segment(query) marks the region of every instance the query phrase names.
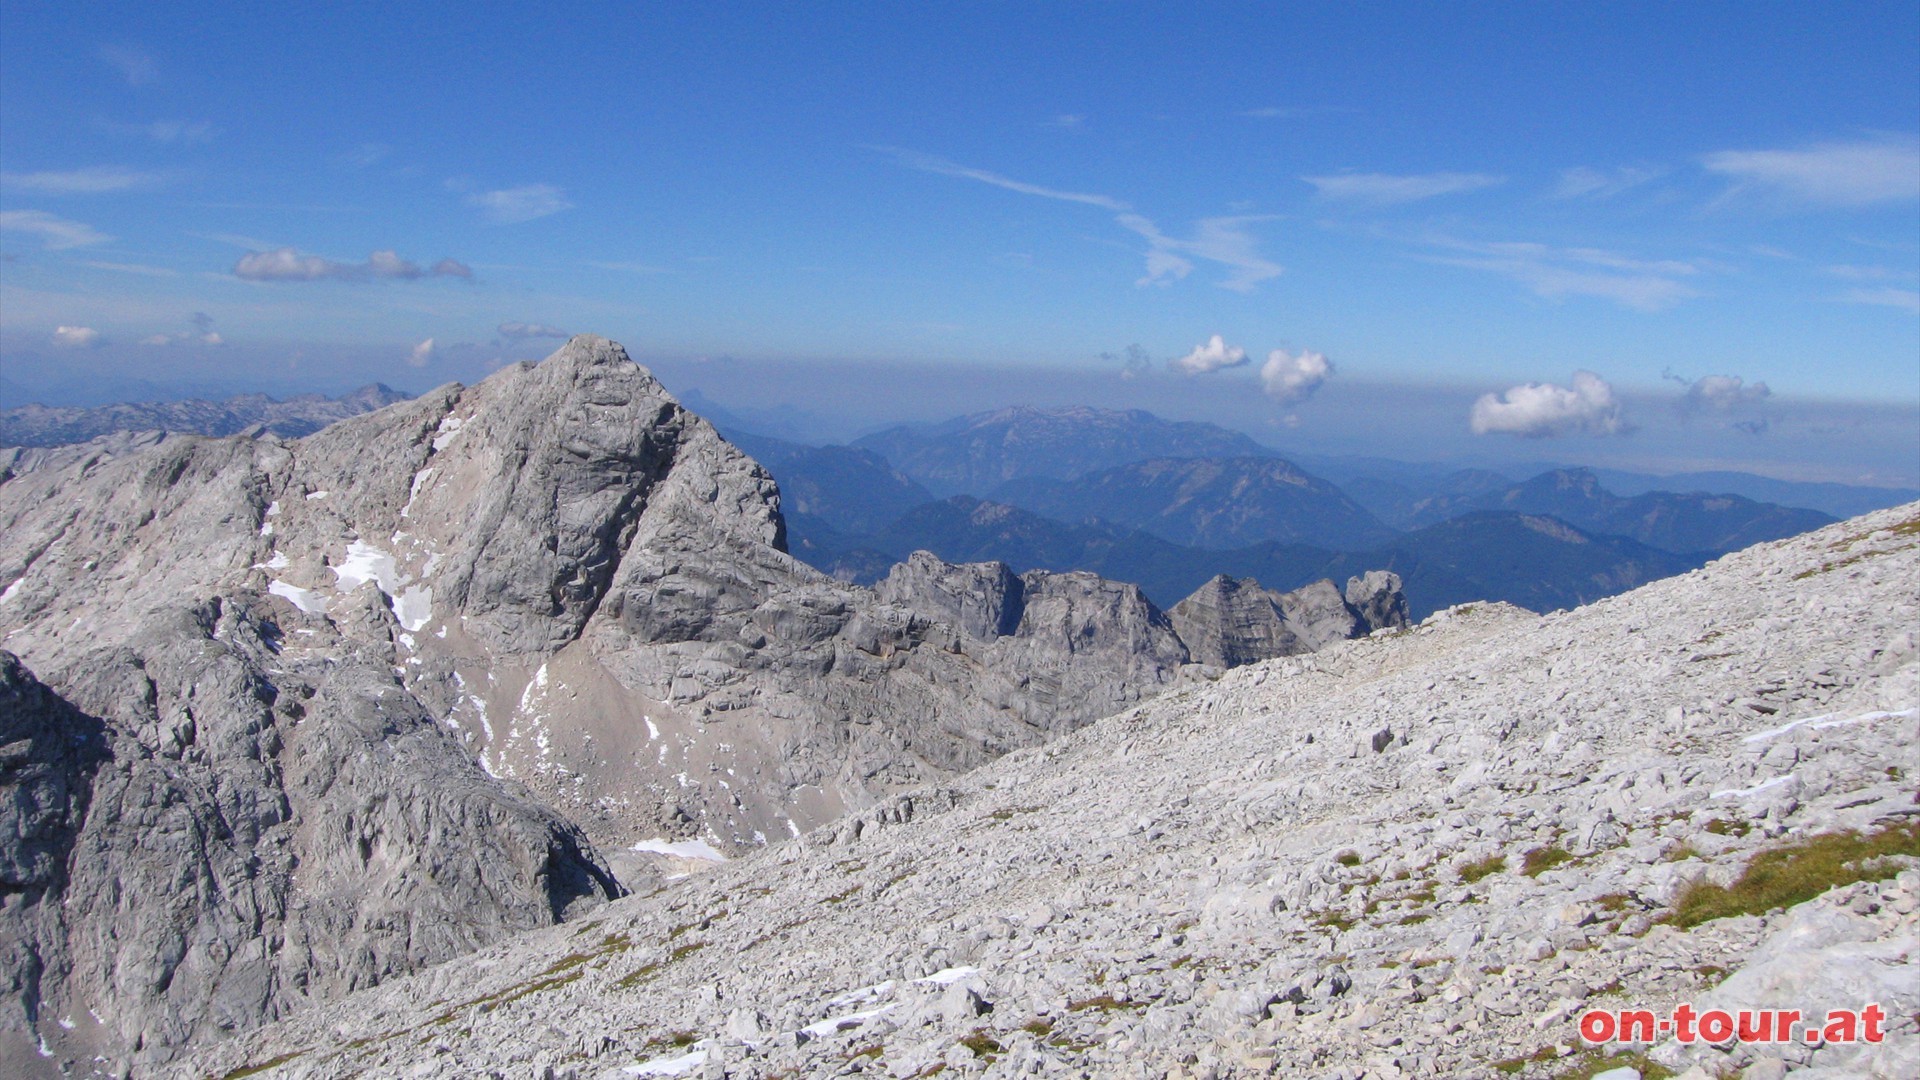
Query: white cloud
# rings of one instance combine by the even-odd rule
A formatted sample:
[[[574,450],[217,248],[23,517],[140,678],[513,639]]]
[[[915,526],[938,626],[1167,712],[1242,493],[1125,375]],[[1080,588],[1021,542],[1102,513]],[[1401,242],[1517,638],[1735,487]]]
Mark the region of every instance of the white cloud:
[[[1334,373],[1334,366],[1322,353],[1305,350],[1294,356],[1277,349],[1270,352],[1260,374],[1265,391],[1268,396],[1281,403],[1292,403],[1306,400]]]
[[[412,367],[424,367],[430,362],[436,351],[435,339],[430,337],[418,343],[412,348],[408,362]]]
[[[31,234],[40,237],[46,250],[64,250],[109,242],[113,238],[95,230],[89,226],[37,210],[0,211],[0,229]]]
[[[292,247],[282,247],[268,251],[254,251],[242,256],[235,264],[232,274],[245,280],[268,281],[363,280],[370,277],[409,280],[432,276],[451,276],[471,279],[472,273],[468,266],[451,259],[442,259],[428,270],[390,250],[372,251],[366,263],[346,263],[315,255],[302,254]]]
[[[1849,290],[1840,297],[1843,302],[1890,307],[1920,315],[1920,291],[1891,287],[1882,288]]]
[[[1552,197],[1559,199],[1578,199],[1605,200],[1659,177],[1662,170],[1644,167],[1622,166],[1604,170],[1585,166],[1563,169]]]
[[[140,172],[116,166],[101,166],[75,170],[0,174],[0,185],[10,189],[57,194],[94,194],[124,191],[154,186],[164,180],[159,174]]]
[[[519,322],[503,322],[496,328],[501,337],[513,340],[522,340],[544,338],[565,339],[570,336],[565,330],[546,324]]]
[[[1117,224],[1147,239],[1146,272],[1136,283],[1166,285],[1188,276],[1195,267],[1189,256],[1225,265],[1231,272],[1219,285],[1238,292],[1252,292],[1259,282],[1281,275],[1284,268],[1258,255],[1255,239],[1246,231],[1249,224],[1272,219],[1267,216],[1232,216],[1198,220],[1192,239],[1180,239],[1164,234],[1153,221],[1133,211],[1127,202],[1104,195],[1063,191],[1030,184],[984,170],[967,167],[924,154],[893,148],[876,148],[913,168],[932,173],[970,179],[1016,192],[1115,211]]]
[[[344,154],[339,160],[348,167],[359,169],[367,168],[383,160],[390,155],[392,147],[381,143],[367,142]]]
[[[1222,335],[1214,334],[1207,342],[1197,346],[1189,353],[1168,363],[1171,369],[1190,376],[1209,373],[1225,368],[1239,367],[1249,362],[1245,349],[1238,346],[1230,346],[1225,343]]]
[[[1230,272],[1220,287],[1244,293],[1251,292],[1259,282],[1282,275],[1284,268],[1260,256],[1256,249],[1256,241],[1246,230],[1246,225],[1272,219],[1262,215],[1210,218],[1196,222],[1194,238],[1181,240],[1163,234],[1153,222],[1139,214],[1118,215],[1117,222],[1149,240],[1146,272],[1136,285],[1164,285],[1187,276],[1194,266],[1182,253],[1230,267]]]
[[[106,261],[82,260],[79,264],[96,269],[160,278],[170,278],[179,276],[179,272],[173,269],[146,265]]]
[[[130,86],[140,86],[151,82],[157,77],[157,67],[152,57],[143,50],[123,45],[102,45],[95,51],[97,57],[119,71]]]
[[[1472,242],[1429,237],[1429,244],[1467,253],[1461,256],[1429,257],[1432,262],[1501,274],[1513,279],[1543,298],[1557,300],[1572,296],[1586,296],[1610,300],[1628,308],[1651,312],[1665,310],[1700,292],[1676,279],[1700,274],[1700,265],[1678,260],[1642,260],[1590,248],[1561,249],[1530,242]]]
[[[1707,155],[1702,162],[1708,170],[1731,178],[1735,183],[1726,198],[1751,190],[1791,202],[1831,207],[1860,207],[1883,203],[1920,200],[1920,140],[1892,137],[1843,143],[1828,143],[1795,150],[1767,150],[1721,151]]]
[[[1378,204],[1395,204],[1484,189],[1504,183],[1505,177],[1489,174],[1440,172],[1431,174],[1401,175],[1362,173],[1303,177],[1304,181],[1314,186],[1321,197]]]
[[[480,208],[487,219],[498,224],[510,224],[528,222],[572,208],[573,204],[566,199],[561,188],[550,184],[541,183],[472,194],[467,197],[467,203]]]
[[[1476,401],[1471,410],[1470,423],[1473,434],[1505,433],[1532,439],[1576,433],[1611,436],[1628,430],[1621,418],[1620,407],[1609,384],[1591,371],[1576,371],[1570,388],[1552,384],[1529,383],[1513,387],[1499,395],[1488,393]]]
[[[1062,191],[1019,181],[988,171],[964,166],[929,155],[890,147],[875,147],[909,167],[931,173],[970,179],[1017,192],[1052,199],[1091,205],[1114,211],[1126,211],[1131,208],[1125,202],[1103,195]]]
[[[65,348],[91,348],[103,343],[99,331],[88,327],[60,325],[56,328],[51,339],[55,346]]]

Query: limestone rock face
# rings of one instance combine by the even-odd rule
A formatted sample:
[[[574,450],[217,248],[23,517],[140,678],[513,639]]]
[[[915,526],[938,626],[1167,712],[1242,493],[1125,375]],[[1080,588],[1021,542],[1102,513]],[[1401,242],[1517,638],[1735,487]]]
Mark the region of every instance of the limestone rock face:
[[[1407,626],[1407,607],[1397,575],[1383,571],[1373,571],[1350,580],[1345,596],[1329,581],[1319,581],[1285,594],[1262,588],[1257,581],[1217,575],[1168,613],[1196,662],[1229,668],[1268,659],[1315,651],[1333,643],[1382,629]]]
[[[269,437],[115,439],[0,459],[0,636],[25,667],[6,668],[25,734],[2,741],[17,823],[0,837],[6,894],[7,977],[21,992],[6,1029],[69,1056],[145,1061],[556,919],[618,892],[611,872],[654,884],[653,840],[703,839],[715,857],[791,835],[1095,720],[1171,684],[1188,657],[1167,619],[1134,589],[1085,574],[1027,574],[924,562],[885,596],[828,579],[785,554],[778,490],[768,475],[607,340],[580,336],[543,363],[508,367],[475,387],[447,386],[291,442]]]

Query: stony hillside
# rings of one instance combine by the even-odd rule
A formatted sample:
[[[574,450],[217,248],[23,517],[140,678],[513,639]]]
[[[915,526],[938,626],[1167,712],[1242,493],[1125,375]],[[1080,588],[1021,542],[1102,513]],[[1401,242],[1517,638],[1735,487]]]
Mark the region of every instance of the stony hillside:
[[[961,778],[907,793],[784,845],[210,1048],[178,1076],[600,1076],[1066,1075],[1214,1077],[1590,1076],[1601,1064],[1581,1046],[1574,1018],[1586,1007],[1787,1007],[1812,1015],[1879,1002],[1892,1021],[1878,1045],[1642,1046],[1611,1078],[1667,1075],[1825,1078],[1920,1076],[1920,861],[1915,829],[1920,750],[1920,503],[1728,556],[1703,569],[1569,612],[1540,617],[1495,604],[1448,609],[1411,630],[1245,667],[1151,700],[1045,746],[1018,751]]]

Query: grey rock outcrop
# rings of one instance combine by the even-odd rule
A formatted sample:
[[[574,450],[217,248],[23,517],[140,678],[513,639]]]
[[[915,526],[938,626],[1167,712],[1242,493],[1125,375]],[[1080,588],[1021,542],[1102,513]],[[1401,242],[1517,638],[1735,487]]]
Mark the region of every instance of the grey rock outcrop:
[[[1264,660],[1316,651],[1332,643],[1384,629],[1408,626],[1407,607],[1397,575],[1384,571],[1372,571],[1351,579],[1344,595],[1329,581],[1320,581],[1286,593],[1265,589],[1257,581],[1218,575],[1169,611],[1169,617],[1196,662],[1227,668]]]
[[[4,908],[7,935],[29,944],[9,976],[23,989],[8,1030],[63,1055],[144,1061],[471,949],[504,933],[550,922],[617,891],[594,847],[637,883],[658,882],[658,838],[703,838],[714,857],[787,836],[1068,731],[1171,685],[1188,657],[1166,618],[1135,589],[1086,574],[1030,574],[978,619],[932,584],[991,572],[922,563],[925,585],[885,597],[828,579],[785,554],[778,492],[769,476],[606,340],[581,336],[543,363],[508,367],[475,387],[448,386],[292,442],[270,437],[109,440],[11,459],[0,475],[0,635],[83,725],[97,725],[107,756],[83,768],[29,737],[20,775],[34,775],[19,834],[0,841],[23,881],[42,881],[67,851],[64,882]]]

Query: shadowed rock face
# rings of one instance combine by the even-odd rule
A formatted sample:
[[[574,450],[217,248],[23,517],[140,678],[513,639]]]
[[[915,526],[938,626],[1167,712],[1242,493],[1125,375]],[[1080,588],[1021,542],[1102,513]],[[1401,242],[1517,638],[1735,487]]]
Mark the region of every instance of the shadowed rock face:
[[[1285,594],[1262,588],[1257,581],[1218,575],[1170,611],[1169,617],[1196,662],[1229,668],[1262,660],[1314,651],[1336,641],[1367,635],[1375,630],[1408,626],[1407,607],[1397,575],[1382,570],[1349,579],[1345,596],[1329,581],[1320,581]]]
[[[471,949],[504,933],[550,923],[618,891],[588,835],[638,881],[652,873],[628,845],[660,834],[703,835],[729,850],[799,833],[902,788],[960,772],[1118,710],[1170,683],[1188,656],[1169,623],[1136,589],[1083,574],[1026,574],[921,562],[886,596],[832,581],[788,557],[774,481],[610,342],[581,336],[541,364],[509,367],[475,387],[448,386],[298,440],[177,437],[76,446],[0,472],[0,634],[22,663],[5,669],[19,735],[0,742],[14,797],[3,837],[5,976],[19,993],[7,1039],[43,1039],[60,1055],[143,1061]],[[953,581],[990,579],[975,605]]]

